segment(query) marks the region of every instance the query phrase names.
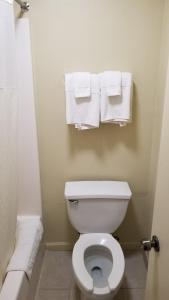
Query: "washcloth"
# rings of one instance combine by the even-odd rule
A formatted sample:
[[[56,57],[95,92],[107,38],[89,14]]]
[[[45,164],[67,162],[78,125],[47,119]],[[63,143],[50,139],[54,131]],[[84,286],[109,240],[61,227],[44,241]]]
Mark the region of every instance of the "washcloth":
[[[24,271],[30,280],[31,276],[36,256],[36,255],[38,251],[40,242],[42,238],[43,231],[43,227],[39,216],[22,216],[17,218],[16,244],[15,250],[7,268],[7,272],[14,271]]]
[[[90,97],[91,89],[90,85],[91,83],[91,78],[90,73],[86,72],[75,72],[74,74],[73,72],[73,76],[74,90],[75,98],[83,98]]]
[[[74,86],[74,78],[73,74],[66,74],[65,77],[65,82],[66,104],[66,120],[67,124],[73,124],[77,129],[82,130],[88,129],[95,128],[99,127],[99,121],[100,101],[100,95],[99,76],[95,74],[91,74],[90,77],[90,97],[76,98],[75,99]]]
[[[106,71],[101,74],[100,73],[100,77],[101,89],[105,89],[107,96],[117,96],[121,95],[122,76],[122,73],[118,71]]]
[[[123,72],[122,75],[122,87],[121,96],[115,96],[109,97],[105,88],[101,87],[101,122],[104,123],[112,123],[117,124],[121,126],[124,126],[131,122],[132,110],[132,74],[127,72]]]

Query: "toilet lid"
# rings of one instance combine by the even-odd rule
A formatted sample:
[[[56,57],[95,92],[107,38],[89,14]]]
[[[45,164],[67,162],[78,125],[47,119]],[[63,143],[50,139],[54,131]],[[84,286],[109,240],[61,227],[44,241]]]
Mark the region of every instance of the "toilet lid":
[[[92,233],[88,234],[81,234],[79,239],[76,243],[73,250],[72,260],[74,272],[76,277],[80,284],[87,292],[99,295],[109,294],[111,290],[112,291],[116,290],[120,284],[122,280],[124,274],[125,264],[124,256],[121,248],[119,244],[110,234],[104,233]],[[84,254],[87,248],[92,246],[103,246],[109,250],[112,256],[113,266],[110,274],[108,278],[108,286],[103,288],[94,287],[92,278],[88,272],[85,265],[84,260]]]

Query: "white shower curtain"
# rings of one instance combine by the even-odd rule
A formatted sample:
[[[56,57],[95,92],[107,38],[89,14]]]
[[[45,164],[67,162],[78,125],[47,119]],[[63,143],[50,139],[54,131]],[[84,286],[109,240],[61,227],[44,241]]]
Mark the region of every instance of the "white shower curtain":
[[[0,286],[1,288],[5,273],[6,267],[13,252],[15,244],[16,216],[17,212],[16,185],[17,181],[16,160],[16,139],[17,111],[17,105],[18,101],[17,99],[16,76],[15,30],[13,10],[13,7],[10,1],[0,0]]]

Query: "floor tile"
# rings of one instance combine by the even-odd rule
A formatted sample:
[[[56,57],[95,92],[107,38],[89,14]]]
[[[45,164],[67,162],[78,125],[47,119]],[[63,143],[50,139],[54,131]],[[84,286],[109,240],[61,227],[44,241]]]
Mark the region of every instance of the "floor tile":
[[[72,292],[74,293],[71,293],[70,300],[89,300],[88,298],[81,294],[81,293],[78,289]],[[114,296],[113,300],[126,300],[125,297],[125,289],[120,289],[116,295]]]
[[[74,278],[72,267],[72,253],[68,251],[46,251],[44,257],[40,279],[39,290],[39,294],[36,300],[89,300],[82,296],[80,291],[77,287]],[[147,267],[145,263],[144,258],[142,251],[126,251],[125,256],[126,266],[124,280],[121,288],[113,300],[144,300],[144,291],[146,280]]]
[[[141,289],[145,288],[146,282],[147,267],[146,264],[144,257],[144,253],[142,251],[138,250],[139,251],[126,251],[125,254],[125,261],[126,265],[124,277],[122,285],[122,288],[128,288],[137,289],[137,288]]]
[[[113,299],[114,300],[126,300],[125,295],[125,290],[121,289],[120,289],[117,293]]]
[[[125,300],[144,300],[145,290],[143,289],[127,289],[125,290],[124,288],[125,296]]]
[[[40,284],[39,288],[42,289],[70,289],[73,283],[74,283],[74,279],[72,267],[72,263],[71,252],[67,251],[46,251],[44,258],[41,274],[40,279]]]
[[[36,300],[69,300],[69,291],[67,290],[39,290],[38,297],[37,296]]]
[[[79,289],[76,285],[74,285],[71,290],[70,293],[70,300],[82,300],[81,297],[82,299],[81,294],[81,293]]]

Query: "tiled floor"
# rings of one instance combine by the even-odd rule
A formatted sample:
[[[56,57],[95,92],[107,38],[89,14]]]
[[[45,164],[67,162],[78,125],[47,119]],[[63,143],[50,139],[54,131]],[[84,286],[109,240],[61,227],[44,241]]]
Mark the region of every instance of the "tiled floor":
[[[46,251],[45,254],[40,278],[39,287],[37,295],[36,300],[81,300],[81,296],[80,292],[76,286],[74,281],[72,269],[71,258],[71,252],[57,251]],[[146,280],[147,267],[144,255],[141,251],[126,251],[125,254],[126,267],[124,279],[121,288],[118,293],[113,300],[144,300],[144,292]]]

